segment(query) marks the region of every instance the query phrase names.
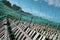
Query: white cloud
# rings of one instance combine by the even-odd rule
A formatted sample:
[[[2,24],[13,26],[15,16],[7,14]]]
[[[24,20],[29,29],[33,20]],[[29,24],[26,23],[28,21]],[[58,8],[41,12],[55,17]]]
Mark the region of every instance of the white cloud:
[[[55,6],[60,7],[60,0],[44,0],[46,3],[47,1],[49,5],[54,5]]]
[[[39,0],[35,0],[33,1],[37,1]]]
[[[48,14],[43,13],[36,10],[31,12],[33,13],[32,14],[36,16],[42,17],[48,19],[52,19],[53,17],[48,15]]]

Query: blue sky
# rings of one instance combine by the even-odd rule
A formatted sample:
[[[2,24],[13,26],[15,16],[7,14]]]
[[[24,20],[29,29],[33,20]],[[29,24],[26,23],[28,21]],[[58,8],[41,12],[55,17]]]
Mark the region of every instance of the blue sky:
[[[11,2],[9,3],[12,3],[12,5],[15,4],[21,7],[22,9],[23,10],[32,14],[35,16],[37,16],[47,19],[51,21],[60,22],[60,0],[7,0]]]

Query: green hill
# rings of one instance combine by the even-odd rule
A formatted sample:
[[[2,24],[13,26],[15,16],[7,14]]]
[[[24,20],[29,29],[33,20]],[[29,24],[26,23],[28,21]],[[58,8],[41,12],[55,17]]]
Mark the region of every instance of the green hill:
[[[25,21],[31,21],[35,23],[40,23],[38,24],[42,23],[46,25],[48,24],[53,25],[59,25],[60,27],[60,23],[56,23],[52,21],[46,20],[48,19],[43,19],[42,17],[34,16],[32,14],[25,12],[19,7],[15,5],[14,7],[16,8],[14,10],[13,6],[9,6],[5,4],[2,2],[0,2],[0,13],[2,13],[2,15],[7,15],[5,16],[9,15],[7,16],[13,19],[15,19],[13,18]]]

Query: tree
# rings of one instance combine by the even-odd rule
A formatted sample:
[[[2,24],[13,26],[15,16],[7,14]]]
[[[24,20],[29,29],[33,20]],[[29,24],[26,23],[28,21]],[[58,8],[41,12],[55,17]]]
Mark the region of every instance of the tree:
[[[6,0],[2,0],[3,3],[8,6],[11,7],[11,3],[10,2]]]
[[[12,9],[17,10],[22,9],[20,7],[14,4],[12,7]]]

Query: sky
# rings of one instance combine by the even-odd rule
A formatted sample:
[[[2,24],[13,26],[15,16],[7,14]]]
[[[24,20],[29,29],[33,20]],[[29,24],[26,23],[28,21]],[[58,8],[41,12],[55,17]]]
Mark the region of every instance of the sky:
[[[41,17],[45,19],[47,19],[51,21],[58,22],[60,22],[60,0],[9,0],[7,1],[11,1],[10,2],[12,5],[15,4],[21,7],[23,11],[25,11],[31,13],[32,15]]]

